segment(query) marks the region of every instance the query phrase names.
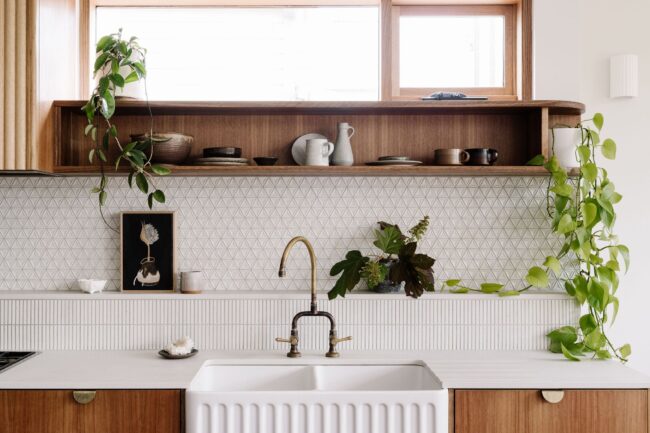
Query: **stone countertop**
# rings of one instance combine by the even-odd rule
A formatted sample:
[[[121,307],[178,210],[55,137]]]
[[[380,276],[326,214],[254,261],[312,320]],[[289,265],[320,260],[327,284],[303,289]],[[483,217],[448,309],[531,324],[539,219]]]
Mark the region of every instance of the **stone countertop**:
[[[423,352],[342,352],[340,359],[329,359],[320,354],[305,354],[301,359],[287,359],[284,352],[237,352],[203,351],[191,358],[180,360],[167,360],[159,357],[156,351],[46,351],[38,354],[22,363],[0,373],[0,389],[187,389],[200,366],[211,359],[237,364],[256,363],[291,364],[402,363],[420,361],[427,364],[445,387],[451,389],[531,389],[650,388],[650,378],[616,361],[596,361],[570,362],[560,356],[545,352],[521,352],[455,351]]]

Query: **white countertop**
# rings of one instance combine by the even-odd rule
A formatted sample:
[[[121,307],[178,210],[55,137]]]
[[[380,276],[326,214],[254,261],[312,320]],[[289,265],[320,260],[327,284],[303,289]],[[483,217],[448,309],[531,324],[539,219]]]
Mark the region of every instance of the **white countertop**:
[[[596,361],[570,362],[560,356],[545,352],[501,352],[459,351],[385,353],[373,352],[343,352],[340,359],[328,359],[321,354],[305,355],[299,359],[287,359],[284,352],[228,352],[206,351],[185,360],[167,360],[159,357],[155,351],[49,351],[38,354],[22,363],[0,373],[0,389],[186,389],[203,362],[213,359],[231,360],[235,363],[285,363],[289,364],[310,363],[328,363],[337,364],[387,361],[391,363],[421,361],[425,362],[439,379],[444,387],[452,389],[469,388],[473,389],[498,388],[509,389],[540,388],[544,389],[615,388],[650,388],[650,378],[615,361]]]

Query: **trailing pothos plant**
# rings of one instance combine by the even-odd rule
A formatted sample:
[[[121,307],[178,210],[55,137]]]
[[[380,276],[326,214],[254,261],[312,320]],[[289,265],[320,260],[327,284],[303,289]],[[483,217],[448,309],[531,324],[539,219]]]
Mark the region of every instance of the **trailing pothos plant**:
[[[552,221],[552,231],[564,239],[563,245],[556,255],[547,257],[541,266],[532,266],[525,278],[527,285],[519,290],[503,290],[503,284],[487,283],[476,289],[464,286],[459,279],[448,280],[443,283],[443,290],[447,287],[454,293],[466,293],[472,291],[497,293],[501,296],[517,295],[533,287],[546,288],[549,284],[549,276],[551,272],[563,281],[566,292],[575,299],[584,309],[585,314],[581,316],[577,326],[566,326],[553,330],[547,335],[550,340],[550,350],[555,353],[561,353],[569,360],[578,361],[584,356],[600,359],[616,358],[625,362],[631,354],[630,344],[616,346],[607,335],[607,328],[613,324],[619,309],[619,301],[616,295],[619,284],[619,274],[623,265],[627,271],[629,264],[629,249],[619,242],[614,232],[616,217],[614,206],[623,198],[616,190],[605,169],[597,164],[598,155],[614,160],[616,156],[616,144],[610,137],[601,141],[600,134],[604,121],[603,114],[597,113],[591,118],[574,126],[580,130],[581,141],[575,151],[578,168],[576,173],[568,173],[554,155],[547,160],[540,155],[530,160],[529,165],[543,165],[550,173],[547,195],[547,212]],[[566,278],[562,277],[562,261],[577,263],[577,273]]]
[[[135,36],[127,40],[122,38],[122,28],[118,32],[101,37],[96,46],[96,59],[94,65],[94,76],[97,80],[97,84],[86,104],[81,108],[88,120],[84,135],[90,136],[94,144],[88,155],[90,163],[99,162],[101,173],[99,184],[91,191],[98,194],[100,210],[106,204],[108,180],[104,165],[109,163],[108,155],[112,144],[116,146],[119,153],[111,163],[117,171],[121,162],[125,162],[129,167],[128,183],[131,188],[134,181],[140,191],[147,195],[148,206],[152,209],[154,201],[165,203],[165,196],[163,191],[155,187],[153,175],[166,175],[171,172],[168,168],[150,163],[154,148],[150,139],[138,142],[134,141],[124,144],[119,140],[117,127],[111,121],[116,109],[116,91],[131,83],[144,80],[146,86],[146,49],[140,46]],[[153,137],[151,124],[148,137]],[[102,131],[100,140],[98,140],[98,131]],[[149,119],[153,122],[151,113],[149,109]]]
[[[380,254],[363,256],[359,250],[348,251],[344,260],[337,263],[331,268],[330,275],[334,276],[341,274],[334,286],[328,293],[329,299],[333,299],[339,296],[344,297],[346,293],[353,290],[363,278],[371,289],[388,279],[393,284],[399,284],[404,283],[404,289],[407,295],[416,298],[422,295],[424,291],[434,291],[433,267],[435,260],[427,255],[416,253],[418,243],[427,232],[430,218],[426,216],[409,230],[407,235],[403,234],[400,228],[396,225],[383,222],[378,222],[379,228],[375,230],[375,239],[374,244],[381,252]]]

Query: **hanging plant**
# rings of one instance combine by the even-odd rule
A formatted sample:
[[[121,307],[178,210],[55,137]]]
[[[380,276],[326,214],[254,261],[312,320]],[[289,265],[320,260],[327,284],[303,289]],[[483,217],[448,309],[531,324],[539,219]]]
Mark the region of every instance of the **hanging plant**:
[[[128,183],[131,188],[134,180],[139,190],[146,195],[149,208],[153,207],[154,201],[164,203],[165,196],[163,191],[155,187],[154,175],[167,175],[171,172],[168,168],[150,163],[154,148],[150,140],[123,144],[118,137],[118,130],[111,120],[116,110],[116,90],[124,88],[125,85],[143,80],[146,88],[146,50],[140,46],[136,37],[132,37],[128,40],[122,39],[122,28],[116,33],[101,37],[96,46],[96,59],[94,65],[94,75],[98,82],[86,104],[82,108],[88,120],[84,135],[90,136],[94,144],[88,155],[91,164],[99,162],[101,174],[99,184],[91,191],[98,194],[100,210],[105,205],[108,195],[107,191],[108,181],[105,171],[105,164],[109,164],[117,170],[123,161],[129,168]],[[112,145],[116,146],[119,153],[113,161],[108,160],[109,151]],[[153,137],[153,127],[151,123],[149,137]],[[152,112],[149,107],[149,119],[153,122]],[[97,140],[101,125],[101,140]]]
[[[552,231],[564,239],[562,247],[555,256],[546,257],[542,265],[530,267],[525,279],[528,285],[518,290],[503,290],[502,284],[483,284],[479,290],[463,286],[460,279],[446,280],[441,289],[449,288],[452,293],[466,293],[473,291],[488,293],[497,293],[501,296],[517,295],[533,287],[548,288],[550,273],[563,280],[565,291],[579,303],[585,310],[577,325],[558,328],[547,335],[550,341],[550,351],[563,354],[569,360],[578,361],[585,356],[601,359],[617,358],[625,363],[631,354],[630,344],[616,346],[608,337],[606,331],[614,322],[619,308],[619,301],[616,295],[619,284],[619,274],[623,265],[627,272],[629,265],[629,248],[619,243],[614,231],[616,216],[614,206],[623,198],[616,190],[605,169],[597,164],[597,154],[613,161],[616,156],[616,143],[610,138],[601,141],[600,134],[604,121],[603,115],[599,113],[577,125],[582,142],[574,149],[578,166],[575,179],[561,166],[555,155],[547,160],[540,154],[527,163],[533,165],[543,165],[550,173],[547,191],[547,211],[552,223]],[[561,278],[561,260],[574,261],[579,271],[568,278]]]

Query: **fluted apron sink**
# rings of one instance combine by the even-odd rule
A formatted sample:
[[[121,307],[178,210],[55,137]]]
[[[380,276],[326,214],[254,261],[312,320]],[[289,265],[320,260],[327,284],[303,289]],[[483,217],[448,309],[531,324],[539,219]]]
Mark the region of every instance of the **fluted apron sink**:
[[[426,364],[418,362],[397,364],[371,363],[351,363],[327,365],[306,364],[274,365],[267,364],[227,365],[208,361],[198,372],[186,393],[186,424],[188,433],[440,433],[448,431],[448,394]]]

